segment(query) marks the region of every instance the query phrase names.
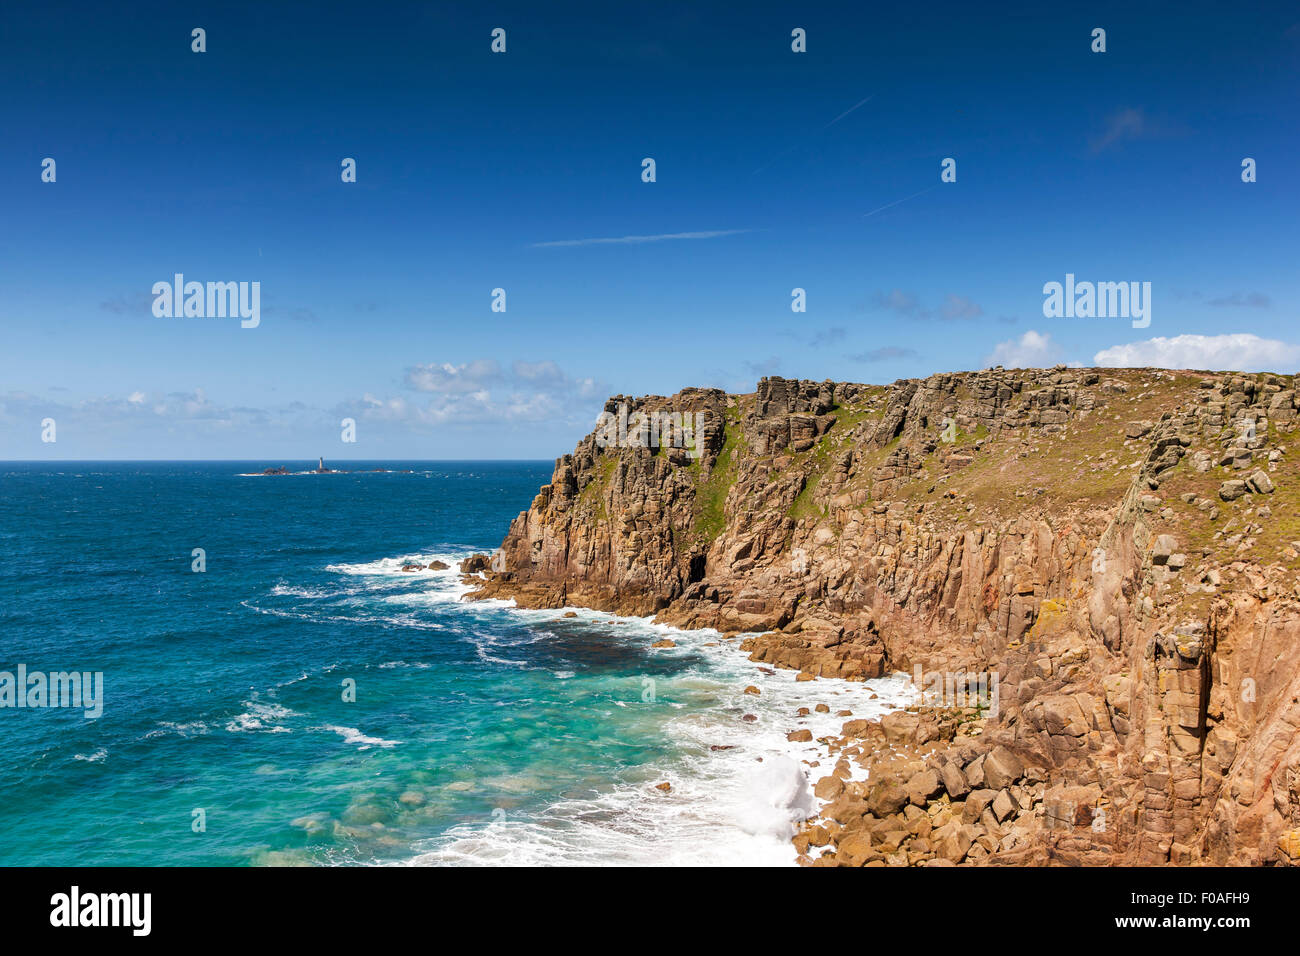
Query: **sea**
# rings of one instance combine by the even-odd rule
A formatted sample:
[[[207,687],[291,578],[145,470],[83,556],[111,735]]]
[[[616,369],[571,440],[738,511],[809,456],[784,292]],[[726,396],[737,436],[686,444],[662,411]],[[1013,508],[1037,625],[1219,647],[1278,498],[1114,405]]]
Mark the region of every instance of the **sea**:
[[[715,630],[688,631],[581,609],[525,610],[503,601],[469,602],[455,563],[474,552],[491,552],[552,472],[551,462],[347,462],[338,473],[313,474],[317,462],[285,462],[289,475],[260,475],[273,462],[0,462],[0,865],[794,865],[793,827],[817,805],[810,786],[832,768],[818,742],[790,743],[788,733],[807,727],[815,738],[838,731],[844,710],[869,718],[910,702],[914,693],[903,674],[864,683],[824,680],[796,683],[794,673],[762,667]],[[33,676],[76,673],[103,681],[96,707],[32,695]],[[437,562],[450,569],[402,571],[402,565]]]

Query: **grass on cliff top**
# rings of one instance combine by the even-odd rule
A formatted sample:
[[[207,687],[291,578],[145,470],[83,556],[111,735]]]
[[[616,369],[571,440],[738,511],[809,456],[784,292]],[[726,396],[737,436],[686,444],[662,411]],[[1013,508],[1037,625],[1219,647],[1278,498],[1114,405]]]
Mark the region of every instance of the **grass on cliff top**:
[[[887,492],[878,486],[874,473],[902,443],[897,435],[882,447],[859,454],[857,472],[844,491],[869,490],[872,499],[923,505],[931,517],[958,523],[1012,517],[1028,507],[1109,505],[1118,502],[1137,474],[1132,465],[1144,458],[1149,446],[1143,438],[1125,444],[1124,428],[1133,420],[1158,420],[1163,413],[1194,400],[1199,373],[1173,375],[1145,370],[1117,370],[1106,378],[1123,381],[1130,387],[1127,393],[1105,392],[1095,385],[1084,390],[1098,403],[1089,413],[1073,410],[1063,432],[1048,433],[1039,428],[1024,427],[991,433],[982,425],[972,431],[960,430],[955,444],[940,444],[916,465],[911,475],[896,480]],[[805,487],[788,513],[792,517],[819,520],[825,513],[815,498],[835,443],[827,439],[838,430],[838,424],[818,447],[802,455],[813,460]],[[955,450],[974,454],[971,464],[953,467],[946,457]],[[873,409],[861,418],[881,418],[885,409]],[[937,443],[942,424],[931,423]],[[952,499],[942,497],[949,490],[958,496]]]
[[[1125,380],[1131,389],[1126,393],[1106,393],[1090,388],[1098,403],[1090,412],[1074,411],[1062,432],[1053,433],[1027,427],[1005,431],[986,440],[970,464],[950,473],[944,482],[940,449],[925,459],[919,478],[905,484],[890,498],[934,502],[934,515],[960,517],[972,503],[977,515],[1013,516],[1029,505],[1107,506],[1119,501],[1138,473],[1132,465],[1143,460],[1150,446],[1145,438],[1127,442],[1124,433],[1128,423],[1139,420],[1158,421],[1164,412],[1179,408],[1194,398],[1199,374],[1154,378],[1151,373],[1117,373],[1110,377]],[[947,491],[956,492],[958,499],[944,501],[940,496]],[[958,447],[975,443],[959,439]]]
[[[1229,466],[1212,466],[1207,472],[1198,473],[1190,465],[1192,454],[1199,447],[1210,447],[1197,442],[1153,495],[1161,499],[1161,507],[1147,517],[1154,534],[1171,533],[1179,540],[1178,549],[1188,555],[1187,573],[1202,563],[1223,565],[1239,559],[1266,564],[1277,563],[1291,570],[1300,570],[1300,558],[1290,559],[1283,553],[1292,542],[1300,540],[1300,483],[1293,478],[1294,471],[1285,467],[1269,472],[1266,459],[1267,450],[1280,444],[1290,450],[1286,435],[1281,435],[1282,441],[1272,441],[1251,467],[1238,471]],[[1270,476],[1276,490],[1271,494],[1249,494],[1232,502],[1224,502],[1217,494],[1222,482],[1233,479],[1243,480],[1258,467]],[[1186,502],[1180,497],[1187,492],[1210,500],[1220,516],[1214,521],[1193,502]],[[1259,525],[1263,530],[1248,535],[1244,529],[1251,525]],[[1237,546],[1252,538],[1255,543],[1239,553]],[[1238,534],[1243,535],[1239,544],[1229,544],[1228,539]],[[1266,506],[1271,514],[1261,517],[1258,511]],[[1163,516],[1166,507],[1173,513],[1170,517]],[[1217,540],[1215,532],[1225,532]]]
[[[787,511],[788,516],[796,520],[809,519],[818,520],[826,515],[825,509],[816,503],[816,492],[831,463],[833,455],[845,449],[855,442],[857,429],[863,422],[883,417],[885,408],[859,405],[835,405],[830,412],[836,416],[835,424],[810,448],[791,456],[791,461],[781,473],[795,467],[805,472],[804,486]]]

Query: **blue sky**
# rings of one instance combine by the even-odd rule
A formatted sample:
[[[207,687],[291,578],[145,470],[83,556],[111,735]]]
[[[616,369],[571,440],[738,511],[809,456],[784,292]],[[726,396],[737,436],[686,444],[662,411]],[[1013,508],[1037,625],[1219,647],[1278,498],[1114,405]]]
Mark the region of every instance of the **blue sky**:
[[[1294,4],[1180,5],[1157,14],[1121,5],[1004,5],[996,15],[971,4],[888,10],[861,5],[336,4],[322,10],[278,4],[137,4],[138,10],[57,4],[6,5],[0,16],[0,458],[548,458],[571,449],[610,394],[668,393],[695,384],[749,392],[762,374],[877,382],[990,365],[1157,364],[1297,370],[1300,11]],[[1043,284],[1070,273],[1082,280],[1151,282],[1151,325],[1138,330],[1126,318],[1043,318]],[[180,272],[193,281],[259,281],[262,322],[153,316],[151,286]],[[357,443],[340,442],[342,418],[357,419]],[[340,182],[342,158],[356,158],[357,183]],[[939,182],[944,157],[957,159],[957,182]],[[1257,160],[1258,182],[1241,182],[1242,158]],[[506,53],[490,52],[492,28],[506,29]],[[1093,27],[1106,28],[1107,52],[1091,52]],[[192,28],[206,29],[207,52],[191,52]],[[807,30],[807,53],[791,52],[794,27]],[[44,417],[57,421],[57,443],[40,441]],[[40,181],[44,157],[57,160],[57,182]],[[642,158],[655,158],[657,182],[641,182]],[[806,289],[807,312],[790,311],[793,288]],[[506,289],[507,311],[491,312],[492,289]]]

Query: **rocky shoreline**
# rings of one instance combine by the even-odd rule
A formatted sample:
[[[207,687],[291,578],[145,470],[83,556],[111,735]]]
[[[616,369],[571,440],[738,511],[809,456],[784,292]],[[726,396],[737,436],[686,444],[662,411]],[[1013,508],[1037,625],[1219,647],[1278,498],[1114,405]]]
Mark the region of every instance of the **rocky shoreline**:
[[[754,661],[797,671],[799,680],[864,680],[902,670],[942,688],[921,706],[874,721],[851,719],[820,741],[836,763],[815,782],[825,808],[794,837],[802,861],[814,865],[1141,864],[1294,865],[1300,861],[1300,495],[1287,449],[1298,415],[1292,377],[1139,369],[993,369],[876,386],[766,378],[747,396],[690,388],[671,397],[610,398],[605,411],[633,415],[629,439],[609,448],[594,433],[557,461],[552,479],[513,523],[497,555],[467,560],[477,598],[512,598],[523,607],[581,606],[737,635]],[[691,447],[634,424],[669,416],[702,423]],[[974,702],[950,692],[972,676],[986,689]]]

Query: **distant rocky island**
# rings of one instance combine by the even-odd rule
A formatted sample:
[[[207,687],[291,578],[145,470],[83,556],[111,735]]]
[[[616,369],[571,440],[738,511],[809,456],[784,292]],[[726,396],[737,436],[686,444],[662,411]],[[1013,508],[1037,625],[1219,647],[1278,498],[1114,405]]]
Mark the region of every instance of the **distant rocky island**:
[[[318,468],[300,471],[292,470],[284,466],[268,468],[254,474],[262,476],[282,476],[312,474],[349,474],[354,473],[346,470],[326,468],[322,456],[318,461]],[[360,473],[393,473],[408,474],[412,473],[412,469],[391,469],[375,468]]]
[[[600,442],[596,431],[556,462],[552,479],[515,520],[494,559],[480,554],[461,565],[478,598],[512,598],[525,607],[581,606],[722,631],[759,663],[798,671],[798,680],[864,680],[904,670],[932,689],[923,704],[876,720],[848,719],[811,770],[821,812],[794,836],[801,862],[811,865],[1126,864],[1295,865],[1300,859],[1300,492],[1289,446],[1296,427],[1297,393],[1292,376],[1141,369],[994,369],[873,385],[764,378],[751,395],[690,388],[671,396],[614,397],[605,410],[702,422],[698,457],[663,440]],[[985,681],[978,698],[960,693],[972,677]]]

